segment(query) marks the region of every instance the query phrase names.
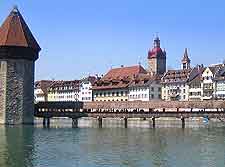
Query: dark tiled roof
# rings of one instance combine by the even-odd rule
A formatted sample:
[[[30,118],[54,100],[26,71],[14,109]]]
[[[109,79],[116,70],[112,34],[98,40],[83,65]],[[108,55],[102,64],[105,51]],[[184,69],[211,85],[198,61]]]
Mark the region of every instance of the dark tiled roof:
[[[161,80],[161,76],[156,75],[154,76],[149,75],[145,74],[143,75],[139,75],[134,79],[133,79],[129,85],[129,87],[136,87],[143,86],[147,86],[151,85],[154,81],[159,84]]]
[[[200,82],[202,79],[202,75],[203,71],[207,68],[201,66],[198,66],[194,67],[189,76],[188,82],[190,83],[195,82]]]
[[[221,66],[220,68],[215,75],[215,80],[218,81],[225,80],[225,66]]]
[[[168,70],[163,77],[162,80],[163,83],[174,83],[179,82],[177,83],[182,82],[187,82],[190,74],[192,70],[193,69],[181,69],[179,70]]]
[[[82,81],[80,82],[90,82],[91,84],[95,84],[93,83],[98,80],[97,79],[95,76],[89,76],[80,80]]]
[[[131,81],[131,79],[113,79],[109,80],[105,79],[102,79],[94,83],[93,88],[92,86],[92,90],[101,90],[114,89],[127,88],[129,84]]]
[[[80,81],[81,80],[75,80],[71,81],[54,81],[54,82],[50,87],[49,89],[53,89],[61,87],[72,87],[72,89],[77,89],[78,90],[79,89]]]
[[[47,91],[54,82],[55,81],[46,80],[42,80],[40,81],[36,81],[34,84],[35,89],[43,89],[41,90],[45,93],[47,93]]]
[[[4,22],[0,28],[0,46],[12,46],[27,47],[32,49],[37,52],[39,52],[41,49],[28,27],[19,11],[18,10],[17,8],[14,8]]]

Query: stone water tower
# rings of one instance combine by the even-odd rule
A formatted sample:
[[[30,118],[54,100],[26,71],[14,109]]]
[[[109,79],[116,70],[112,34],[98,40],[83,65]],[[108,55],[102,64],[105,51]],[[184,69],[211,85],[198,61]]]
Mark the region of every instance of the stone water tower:
[[[39,52],[41,49],[38,44],[28,27],[18,9],[15,6],[0,28],[0,124],[33,124],[34,100],[34,72],[35,62],[38,58]]]

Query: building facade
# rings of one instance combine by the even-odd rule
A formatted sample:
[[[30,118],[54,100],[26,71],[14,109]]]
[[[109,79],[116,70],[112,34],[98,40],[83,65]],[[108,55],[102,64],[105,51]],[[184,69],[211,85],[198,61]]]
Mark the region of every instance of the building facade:
[[[202,76],[202,83],[203,93],[202,100],[210,100],[214,98],[215,83],[214,81],[215,75],[219,69],[219,67],[213,66],[212,67],[208,67],[203,71]]]
[[[202,78],[202,74],[205,68],[204,69],[203,65],[197,65],[192,71],[190,75],[188,83],[189,87],[189,100],[192,101],[198,101],[202,100],[203,90]]]
[[[78,80],[75,80],[71,81],[56,81],[49,87],[48,92],[48,101],[78,101],[79,99],[79,91],[80,81]]]
[[[162,78],[162,98],[163,100],[172,101],[178,100],[179,101],[187,101],[189,98],[189,87],[188,83],[190,74],[192,72],[192,68],[187,64],[183,61],[186,59],[186,60],[190,60],[187,53],[187,51],[185,48],[185,52],[181,62],[182,66],[182,69],[174,70],[168,70],[164,75]],[[187,65],[184,65],[185,64]]]
[[[34,65],[39,56],[39,52],[41,49],[28,27],[18,9],[14,8],[4,22],[0,28],[0,124],[33,124],[34,102]]]
[[[34,96],[35,102],[41,102],[48,101],[48,90],[50,87],[54,82],[55,81],[46,80],[42,80],[40,81],[36,81],[34,85]]]
[[[142,101],[157,100],[161,99],[161,87],[160,78],[155,76],[154,77],[147,75],[140,75],[142,76],[137,76],[129,85],[128,90],[129,88],[128,95],[128,101]]]
[[[138,66],[123,67],[111,69],[106,75],[102,77],[99,81],[95,82],[92,88],[94,97],[94,101],[128,101],[128,87],[131,82],[135,77],[136,76],[140,74],[147,74],[147,71],[140,65],[136,65]]]
[[[86,102],[94,101],[93,100],[92,86],[97,79],[97,78],[93,76],[89,76],[89,77],[82,79],[81,81],[79,93],[79,101]]]
[[[220,68],[216,74],[214,80],[214,98],[217,100],[225,100],[225,64],[222,64]]]

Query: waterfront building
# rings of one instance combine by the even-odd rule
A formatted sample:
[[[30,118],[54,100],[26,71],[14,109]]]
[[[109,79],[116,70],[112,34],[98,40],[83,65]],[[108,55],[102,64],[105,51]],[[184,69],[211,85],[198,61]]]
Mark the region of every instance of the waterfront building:
[[[116,68],[109,70],[109,72],[98,81],[94,83],[93,87],[92,88],[94,97],[94,101],[128,101],[128,87],[131,82],[134,78],[136,76],[140,74],[147,74],[147,71],[140,65],[135,65],[137,66],[124,67]]]
[[[139,75],[132,80],[128,87],[129,91],[128,92],[128,101],[138,101],[136,100],[145,101],[153,100],[157,99],[157,100],[161,99],[161,82],[160,84],[161,78],[158,76],[152,76],[144,74],[145,75]]]
[[[39,53],[41,49],[19,11],[15,6],[0,28],[0,114],[0,124],[33,124],[34,102],[34,66],[35,62],[39,57]]]
[[[79,99],[79,90],[80,80],[75,80],[71,81],[54,81],[54,83],[49,87],[48,92],[48,101],[78,101]]]
[[[204,69],[203,65],[197,65],[192,71],[190,75],[188,83],[189,87],[189,100],[192,101],[198,101],[202,100],[203,90],[202,78],[202,74],[205,68]]]
[[[95,76],[89,76],[81,80],[79,93],[79,101],[86,102],[94,101],[93,100],[92,86],[97,79]]]
[[[34,85],[34,94],[35,102],[48,101],[48,90],[50,87],[54,82],[55,81],[46,80],[42,80],[40,81],[36,81]]]
[[[220,99],[224,100],[225,98],[225,64],[222,64],[220,68],[216,74],[214,80],[214,98],[218,100]]]
[[[162,78],[162,99],[165,100],[173,100],[186,101],[188,100],[189,92],[189,87],[188,82],[190,74],[192,70],[192,69],[189,63],[190,63],[190,60],[188,56],[187,49],[185,49],[185,52],[181,62],[182,64],[182,69],[174,70],[168,70],[164,75]]]
[[[203,93],[202,100],[209,100],[214,98],[216,88],[215,85],[215,80],[214,82],[215,77],[219,71],[221,67],[220,65],[212,65],[214,66],[210,66],[206,68],[205,69],[202,74]]]
[[[154,39],[154,46],[150,51],[149,49],[148,56],[148,72],[152,75],[161,75],[165,73],[166,71],[166,52],[165,50],[163,51],[160,46],[160,40],[158,36]]]

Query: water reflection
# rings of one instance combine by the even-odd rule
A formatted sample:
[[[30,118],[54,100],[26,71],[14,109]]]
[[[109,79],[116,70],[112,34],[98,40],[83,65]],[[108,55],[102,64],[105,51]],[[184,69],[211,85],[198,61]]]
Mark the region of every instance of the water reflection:
[[[33,156],[34,151],[34,147],[33,132],[34,130],[32,126],[30,127],[16,126],[18,127],[12,126],[14,127],[7,127],[1,126],[0,129],[0,166],[3,167],[34,167],[33,162],[34,154]]]
[[[195,166],[204,167],[225,167],[225,128],[195,128],[197,129],[188,128],[184,129],[180,128],[159,128],[155,129],[143,128],[101,128],[80,128],[76,129],[68,128],[35,128],[29,127],[0,127],[0,167],[40,167],[44,166],[65,167],[85,167],[89,166],[94,167],[118,167],[122,166],[129,167],[143,166],[160,167],[169,167],[180,166],[191,167]]]

